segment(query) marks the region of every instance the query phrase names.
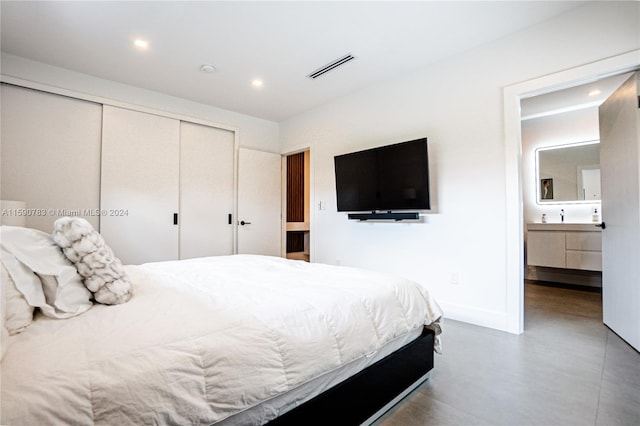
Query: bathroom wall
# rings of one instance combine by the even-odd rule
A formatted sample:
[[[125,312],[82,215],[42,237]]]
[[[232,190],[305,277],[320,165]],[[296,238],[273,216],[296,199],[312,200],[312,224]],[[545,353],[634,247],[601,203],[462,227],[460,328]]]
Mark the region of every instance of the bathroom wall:
[[[522,169],[524,208],[524,223],[540,222],[543,212],[547,215],[549,222],[560,222],[560,210],[563,209],[565,213],[565,222],[577,223],[591,222],[594,208],[601,212],[601,202],[579,204],[563,203],[539,203],[537,199],[537,192],[538,180],[536,176],[536,152],[538,148],[549,147],[599,139],[598,106],[588,108],[551,115],[522,121]]]
[[[600,202],[578,204],[574,203],[562,203],[542,204],[537,201],[536,151],[538,148],[549,147],[599,139],[598,106],[591,107],[522,121],[522,166],[524,218],[525,228],[525,253],[526,251],[526,223],[541,223],[541,217],[543,213],[547,215],[548,223],[561,222],[560,209],[564,210],[565,222],[574,223],[592,222],[592,215],[595,208],[602,214]],[[580,271],[527,266],[526,279],[547,281],[600,287],[602,281],[600,272],[594,271]]]

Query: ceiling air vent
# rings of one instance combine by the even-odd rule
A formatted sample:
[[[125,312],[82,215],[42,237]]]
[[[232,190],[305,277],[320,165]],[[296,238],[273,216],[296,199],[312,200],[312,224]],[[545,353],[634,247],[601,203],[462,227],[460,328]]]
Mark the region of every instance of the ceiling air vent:
[[[312,79],[315,79],[328,72],[356,58],[350,54],[333,61],[330,63],[319,68],[306,76]]]

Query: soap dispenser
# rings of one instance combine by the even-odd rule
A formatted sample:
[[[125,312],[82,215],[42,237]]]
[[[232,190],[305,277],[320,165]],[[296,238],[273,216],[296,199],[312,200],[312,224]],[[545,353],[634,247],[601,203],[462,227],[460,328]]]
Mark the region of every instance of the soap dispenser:
[[[600,221],[599,215],[598,213],[598,209],[596,208],[595,207],[592,216],[592,221],[595,223],[599,223]]]

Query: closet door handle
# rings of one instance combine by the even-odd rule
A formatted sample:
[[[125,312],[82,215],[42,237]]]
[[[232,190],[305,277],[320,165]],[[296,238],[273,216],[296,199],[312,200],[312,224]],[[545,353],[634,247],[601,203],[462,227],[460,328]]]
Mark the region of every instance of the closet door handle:
[[[173,225],[178,225],[178,213],[174,213],[173,216]]]
[[[241,222],[240,220],[240,225],[242,225],[242,226],[251,224],[251,222],[245,222],[243,219]]]

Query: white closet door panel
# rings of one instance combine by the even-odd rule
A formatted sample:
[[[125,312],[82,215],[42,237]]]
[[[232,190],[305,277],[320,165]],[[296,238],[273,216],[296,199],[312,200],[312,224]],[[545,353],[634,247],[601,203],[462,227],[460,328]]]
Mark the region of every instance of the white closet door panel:
[[[100,179],[100,150],[102,115],[102,105],[71,98],[3,84],[1,88],[1,185],[2,199],[24,201],[30,214],[26,218],[26,226],[50,233],[53,227],[53,222],[60,217],[70,215],[84,217],[97,229],[99,225],[99,216],[95,214],[99,207]]]
[[[101,208],[106,214],[101,219],[101,232],[106,241],[125,264],[138,264],[146,262],[178,259],[178,226],[174,225],[173,214],[178,213],[179,181],[179,143],[180,121],[168,118],[104,105],[102,152]]]
[[[180,259],[219,255],[228,255],[233,253],[233,226],[229,221],[229,215],[233,213],[234,192],[234,134],[229,131],[182,121],[180,139]]]

